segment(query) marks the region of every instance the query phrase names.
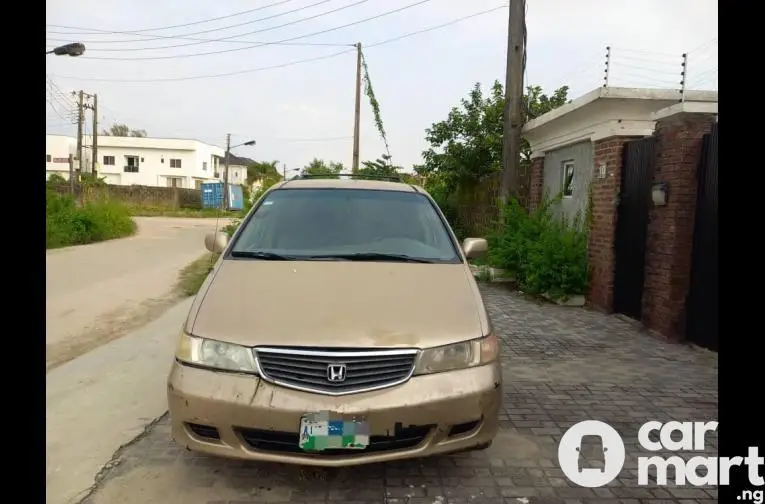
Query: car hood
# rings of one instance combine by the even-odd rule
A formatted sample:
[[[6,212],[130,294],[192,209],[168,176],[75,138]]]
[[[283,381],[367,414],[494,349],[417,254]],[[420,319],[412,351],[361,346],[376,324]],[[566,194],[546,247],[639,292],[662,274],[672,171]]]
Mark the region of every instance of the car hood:
[[[429,264],[380,262],[223,260],[217,265],[205,294],[202,290],[189,315],[186,327],[193,335],[249,346],[263,345],[357,347],[432,347],[483,336],[489,323],[476,283],[464,264]]]

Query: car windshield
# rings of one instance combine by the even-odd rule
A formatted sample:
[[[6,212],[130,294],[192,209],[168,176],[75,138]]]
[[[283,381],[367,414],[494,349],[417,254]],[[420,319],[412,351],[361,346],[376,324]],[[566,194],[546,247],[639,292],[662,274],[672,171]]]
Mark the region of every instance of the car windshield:
[[[271,192],[246,222],[231,249],[231,256],[260,259],[371,260],[394,260],[410,262],[460,263],[461,259],[443,222],[432,203],[425,195],[413,192],[348,189],[280,189]]]

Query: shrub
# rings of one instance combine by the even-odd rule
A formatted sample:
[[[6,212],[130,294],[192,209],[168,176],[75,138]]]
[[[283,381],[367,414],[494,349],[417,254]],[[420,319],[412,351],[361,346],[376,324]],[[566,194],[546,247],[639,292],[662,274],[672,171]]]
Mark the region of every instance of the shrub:
[[[428,184],[426,189],[438,206],[457,237],[461,242],[466,236],[466,232],[460,222],[456,194],[441,183]]]
[[[520,288],[532,294],[545,294],[554,299],[564,299],[571,295],[586,293],[589,278],[588,269],[588,242],[587,231],[578,218],[571,222],[552,216],[550,200],[545,200],[535,212],[527,213],[516,200],[512,200],[501,208],[499,224],[496,231],[488,236],[490,249],[488,259],[493,266],[504,269],[516,278]]]
[[[123,237],[131,235],[137,228],[126,207],[118,202],[104,198],[90,201],[79,207],[71,195],[60,195],[49,189],[46,194],[46,248],[53,248],[84,244]]]

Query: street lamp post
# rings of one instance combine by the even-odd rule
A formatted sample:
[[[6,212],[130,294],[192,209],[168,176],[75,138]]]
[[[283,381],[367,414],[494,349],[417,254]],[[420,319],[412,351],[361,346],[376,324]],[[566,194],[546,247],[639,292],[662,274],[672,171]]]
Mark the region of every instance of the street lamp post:
[[[295,168],[287,170],[285,165],[285,167],[283,169],[283,179],[286,183],[287,179],[287,174],[293,172],[299,172],[302,170],[299,168]]]
[[[227,145],[225,155],[224,177],[223,196],[224,208],[227,212],[229,209],[229,195],[228,191],[229,179],[229,162],[230,150],[237,147],[244,146],[254,146],[256,143],[255,139],[233,146],[230,145],[230,139],[231,135],[229,133],[227,136]]]
[[[53,54],[58,56],[67,55],[73,57],[79,56],[83,54],[86,49],[84,44],[80,43],[71,43],[56,47],[50,51],[47,51],[46,54]]]

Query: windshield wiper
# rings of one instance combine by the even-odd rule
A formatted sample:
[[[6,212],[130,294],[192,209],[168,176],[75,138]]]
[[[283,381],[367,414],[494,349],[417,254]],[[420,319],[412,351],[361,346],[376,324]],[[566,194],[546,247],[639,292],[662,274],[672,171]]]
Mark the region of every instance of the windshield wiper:
[[[270,252],[258,251],[231,251],[231,256],[234,257],[248,258],[264,260],[285,261],[295,260],[295,257],[278,254]]]
[[[313,255],[309,257],[309,259],[316,260],[330,260],[334,259],[338,260],[359,261],[382,261],[399,262],[422,263],[433,263],[434,261],[426,259],[422,259],[400,254],[392,254],[370,252],[366,253],[331,254],[325,255]]]

